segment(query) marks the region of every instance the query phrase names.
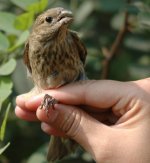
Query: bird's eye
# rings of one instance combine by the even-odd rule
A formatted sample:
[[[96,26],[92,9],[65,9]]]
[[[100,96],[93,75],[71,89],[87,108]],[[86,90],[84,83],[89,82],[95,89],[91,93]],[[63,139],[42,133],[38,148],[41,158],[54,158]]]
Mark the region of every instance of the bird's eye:
[[[46,20],[45,18],[46,22],[51,23],[53,18],[48,16],[47,18],[46,16]]]

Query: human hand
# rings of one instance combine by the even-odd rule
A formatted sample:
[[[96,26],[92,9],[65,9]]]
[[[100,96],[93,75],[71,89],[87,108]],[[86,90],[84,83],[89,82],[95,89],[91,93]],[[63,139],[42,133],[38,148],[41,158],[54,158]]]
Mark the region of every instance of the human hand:
[[[42,94],[36,95],[29,99],[30,94],[22,95],[17,98],[17,106],[15,111],[17,116],[26,120],[38,120],[42,121],[42,130],[48,134],[53,134],[59,136],[66,136],[71,138],[78,142],[87,151],[92,155],[96,162],[127,163],[125,162],[148,163],[150,160],[150,140],[149,142],[150,132],[150,78],[147,79],[131,82],[103,81],[85,81],[67,85],[56,90],[48,90],[43,92]],[[55,110],[49,110],[49,118],[43,110],[37,109],[41,102],[45,93],[47,93],[56,98],[61,104],[55,104]],[[84,108],[80,107],[84,104]]]

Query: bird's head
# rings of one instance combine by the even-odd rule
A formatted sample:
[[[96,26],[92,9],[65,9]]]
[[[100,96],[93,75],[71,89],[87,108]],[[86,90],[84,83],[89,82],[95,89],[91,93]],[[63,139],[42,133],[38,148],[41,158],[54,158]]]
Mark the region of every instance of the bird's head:
[[[68,25],[70,25],[73,20],[73,16],[72,12],[60,7],[57,8],[55,8],[49,9],[37,17],[33,26],[33,32],[36,32],[36,34],[41,34],[41,36],[44,35],[42,36],[52,37],[61,32],[67,31]]]

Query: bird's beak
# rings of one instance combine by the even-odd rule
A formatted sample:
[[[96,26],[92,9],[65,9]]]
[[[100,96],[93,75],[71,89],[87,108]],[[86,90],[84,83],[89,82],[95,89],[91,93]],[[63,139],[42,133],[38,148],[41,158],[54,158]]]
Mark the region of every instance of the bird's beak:
[[[73,20],[73,15],[71,11],[66,10],[62,10],[59,16],[59,20],[58,18],[59,22],[66,24],[70,24]]]

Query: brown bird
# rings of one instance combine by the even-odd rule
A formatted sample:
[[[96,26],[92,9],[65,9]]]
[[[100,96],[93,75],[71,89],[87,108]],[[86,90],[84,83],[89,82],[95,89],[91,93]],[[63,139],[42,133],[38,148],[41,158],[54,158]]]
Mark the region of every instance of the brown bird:
[[[76,33],[68,29],[68,25],[69,26],[73,20],[73,14],[69,11],[59,7],[60,8],[55,8],[49,9],[37,17],[33,26],[31,33],[25,46],[24,57],[24,61],[30,74],[33,81],[38,90],[50,89],[54,89],[66,84],[72,82],[79,80],[85,80],[85,73],[84,69],[85,61],[87,53],[86,49],[84,45],[80,40]],[[54,161],[62,158],[68,154],[73,150],[74,146],[74,142],[68,139],[51,136],[49,147],[48,155],[47,157],[49,161]],[[42,105],[41,103],[41,108],[45,107],[48,116],[48,111],[49,107],[53,106],[56,101],[53,97],[46,95],[44,98]]]

